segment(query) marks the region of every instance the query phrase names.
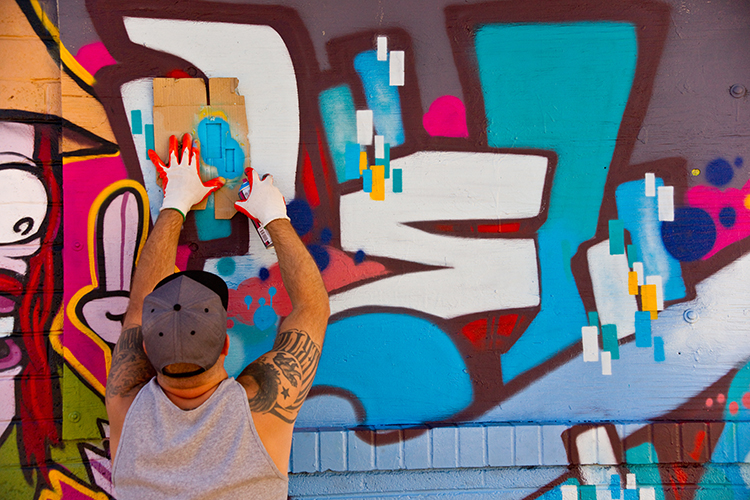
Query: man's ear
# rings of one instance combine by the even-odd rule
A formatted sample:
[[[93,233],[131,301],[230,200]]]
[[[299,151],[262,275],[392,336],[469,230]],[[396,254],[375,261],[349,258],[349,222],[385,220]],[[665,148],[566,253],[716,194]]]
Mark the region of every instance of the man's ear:
[[[228,333],[225,338],[224,346],[223,347],[222,354],[226,356],[228,353],[230,343],[230,339]]]

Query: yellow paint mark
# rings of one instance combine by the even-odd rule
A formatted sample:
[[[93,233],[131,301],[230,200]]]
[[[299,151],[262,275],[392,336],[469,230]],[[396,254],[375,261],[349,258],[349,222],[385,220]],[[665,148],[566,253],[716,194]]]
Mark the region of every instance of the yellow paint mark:
[[[628,289],[630,295],[638,295],[638,273],[635,271],[630,271],[628,274]]]
[[[223,119],[229,123],[230,121],[226,113],[220,110],[208,106],[202,108],[198,116],[198,121],[199,121],[205,118],[217,117]]]
[[[360,161],[359,165],[360,177],[363,173],[365,169],[366,170],[368,167],[367,157],[367,153],[363,151],[364,152],[360,152]]]
[[[750,195],[746,196],[743,203],[746,209],[750,210]]]
[[[644,285],[641,287],[642,307],[644,311],[652,311],[652,318],[657,309],[657,287],[654,283],[649,285]]]
[[[79,162],[103,158],[113,158],[118,156],[121,154],[118,152],[116,153],[108,154],[92,155],[88,156],[64,157],[63,160],[63,165],[66,165]]]
[[[650,311],[650,319],[652,320],[656,320],[658,316],[658,315],[657,311],[653,310],[655,311]]]
[[[385,167],[384,165],[374,165],[371,167],[372,173],[372,190],[370,194],[370,197],[372,200],[383,201],[385,197],[384,175]]]
[[[30,0],[31,5],[35,12],[39,20],[59,47],[61,62],[78,77],[88,85],[93,86],[96,82],[95,78],[80,64],[61,42],[58,29],[46,14],[38,0]]]
[[[42,489],[37,500],[64,500],[63,484],[73,489],[81,495],[92,500],[107,500],[109,497],[103,492],[97,492],[92,490],[84,484],[80,482],[77,478],[68,476],[56,469],[51,469],[49,475],[50,485],[53,489],[46,488]],[[79,497],[78,494],[73,496]]]
[[[701,174],[701,170],[697,168],[693,168],[695,169],[692,169],[691,174],[694,176],[699,176]]]
[[[82,298],[91,291],[99,288],[98,275],[96,267],[96,221],[103,204],[114,192],[123,188],[132,188],[139,194],[144,204],[141,237],[138,246],[136,255],[139,257],[148,234],[149,208],[148,197],[144,187],[133,180],[125,179],[113,183],[103,190],[94,201],[89,212],[88,225],[88,243],[90,274],[92,284],[85,286],[76,292],[67,304],[66,313],[71,323],[94,342],[102,350],[105,360],[106,371],[108,375],[111,364],[111,349],[99,336],[79,319],[76,313],[77,305]],[[96,390],[103,396],[105,392],[105,385],[87,369],[85,364],[78,360],[68,348],[53,340],[53,346],[71,366],[75,370]]]

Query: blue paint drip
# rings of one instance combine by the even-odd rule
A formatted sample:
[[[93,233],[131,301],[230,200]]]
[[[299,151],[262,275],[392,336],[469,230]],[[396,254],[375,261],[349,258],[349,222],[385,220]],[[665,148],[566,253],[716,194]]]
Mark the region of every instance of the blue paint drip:
[[[648,348],[652,346],[652,336],[651,313],[647,311],[635,311],[635,337],[636,347]]]
[[[609,489],[610,491],[610,495],[612,499],[620,499],[621,495],[621,479],[619,474],[613,474],[610,478],[610,485]]]
[[[570,278],[560,252],[563,241],[569,241],[572,256],[582,242],[590,240],[595,234],[606,179],[623,113],[631,90],[637,57],[635,26],[627,22],[593,22],[483,25],[477,30],[475,40],[477,58],[488,126],[487,134],[489,147],[511,147],[536,148],[556,151],[559,159],[553,183],[547,220],[538,233],[541,289],[541,310],[523,335],[502,358],[503,381],[507,382],[544,361],[580,339],[580,325],[585,323],[586,314],[574,281]],[[545,87],[554,88],[553,92],[541,92],[536,89]]]
[[[363,191],[367,193],[371,193],[372,191],[373,178],[372,174],[373,174],[372,170],[367,169],[363,171]]]
[[[725,207],[720,210],[719,216],[719,220],[723,227],[728,228],[733,227],[736,221],[736,210],[732,207]]]
[[[201,159],[205,165],[216,167],[219,176],[231,179],[242,176],[245,159],[245,154],[239,143],[232,137],[230,126],[227,121],[220,117],[212,116],[201,120],[197,128],[198,135],[201,146]]]
[[[381,425],[395,422],[413,424],[444,420],[469,405],[473,399],[472,384],[462,357],[448,335],[435,325],[426,320],[402,314],[378,313],[349,317],[328,325],[325,345],[314,385],[336,387],[349,391],[359,399],[366,412],[365,425]],[[420,356],[413,356],[414,346],[419,346]]]
[[[276,330],[273,325],[265,330],[261,330],[257,326],[244,324],[238,318],[230,317],[233,322],[233,327],[227,330],[230,340],[230,347],[228,355],[225,360],[225,367],[230,377],[237,377],[244,369],[249,364],[263,354],[271,350],[273,346],[276,334]]]
[[[322,91],[319,96],[319,104],[327,141],[339,183],[349,179],[347,167],[348,144],[357,142],[356,112],[351,91],[347,85],[341,85]]]
[[[653,337],[654,353],[654,360],[657,362],[661,362],[665,361],[665,357],[664,344],[663,338],[658,336]]]
[[[389,85],[389,61],[378,61],[376,51],[370,50],[358,54],[354,59],[354,67],[362,82],[368,106],[373,112],[373,122],[377,134],[384,136],[385,142],[397,147],[404,143],[404,131],[401,113],[400,97],[398,87]]]
[[[323,246],[317,245],[309,245],[307,248],[314,260],[319,270],[321,271],[325,270],[328,266],[330,262],[330,257],[327,250]]]
[[[200,241],[206,241],[229,237],[232,233],[230,220],[225,220],[215,219],[214,212],[214,196],[212,193],[207,199],[206,210],[196,210],[192,212],[194,214],[198,237]]]
[[[736,157],[734,161],[734,164],[736,168],[742,168],[744,163],[744,161],[742,157]]]
[[[706,167],[706,178],[712,185],[720,187],[726,185],[733,179],[734,173],[732,166],[728,161],[723,158],[717,158],[709,163]]]
[[[644,267],[645,276],[656,275],[662,276],[664,296],[664,300],[676,300],[684,297],[686,292],[680,262],[667,251],[661,239],[661,223],[658,219],[658,212],[657,197],[645,197],[645,180],[639,180],[621,184],[616,191],[616,200],[618,212],[618,219],[623,221],[625,227],[630,233],[632,241],[638,248]],[[655,179],[656,187],[663,186],[663,181],[660,177]]]
[[[661,232],[662,240],[668,252],[676,259],[683,262],[691,262],[700,259],[712,249],[716,240],[716,228],[713,221],[708,213],[701,209],[693,207],[682,207],[675,210],[674,221],[662,223]]]
[[[361,178],[360,169],[360,157],[361,149],[360,145],[353,143],[347,143],[345,147],[346,148],[345,159],[345,180],[352,180]],[[340,177],[338,181],[343,181]]]
[[[140,110],[131,110],[131,130],[133,134],[137,135],[143,133],[142,114]]]
[[[354,260],[355,264],[359,264],[363,262],[366,256],[365,252],[363,250],[359,250],[355,253],[354,258]]]
[[[287,206],[287,214],[290,218],[291,223],[298,235],[303,236],[312,230],[314,223],[314,218],[312,210],[309,204],[303,199],[296,198],[296,199],[291,200]]]
[[[320,236],[320,240],[322,244],[327,245],[331,241],[333,234],[332,236],[332,232],[329,228],[325,228],[321,231]]]
[[[270,276],[270,271],[266,268],[264,267],[259,270],[259,277],[261,281],[266,281]]]
[[[154,128],[153,124],[144,124],[145,145],[146,151],[154,149]],[[148,156],[146,153],[146,159]]]

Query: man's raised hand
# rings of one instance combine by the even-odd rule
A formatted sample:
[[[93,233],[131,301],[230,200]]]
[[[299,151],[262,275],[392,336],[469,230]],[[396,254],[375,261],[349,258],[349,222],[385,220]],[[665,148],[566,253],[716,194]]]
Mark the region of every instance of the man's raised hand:
[[[164,198],[161,209],[174,209],[181,213],[184,218],[192,206],[202,202],[208,195],[222,187],[226,182],[224,178],[217,177],[205,182],[200,179],[199,148],[193,146],[190,134],[185,134],[182,139],[182,147],[179,151],[177,137],[170,136],[169,147],[169,165],[165,165],[153,149],[148,151],[149,157],[154,165],[161,180],[164,193]]]
[[[250,187],[250,191],[246,200],[235,202],[235,208],[250,218],[258,222],[264,227],[273,220],[280,219],[284,219],[289,220],[286,209],[286,204],[283,196],[279,190],[273,183],[273,176],[266,174],[261,181],[256,171],[253,168],[249,167],[244,170]]]

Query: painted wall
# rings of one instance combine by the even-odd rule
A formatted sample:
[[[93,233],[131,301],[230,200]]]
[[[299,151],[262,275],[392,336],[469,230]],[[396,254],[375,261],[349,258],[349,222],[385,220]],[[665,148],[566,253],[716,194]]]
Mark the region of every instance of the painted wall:
[[[0,0],[0,476],[2,499],[111,498],[108,430],[102,392],[139,250],[159,209],[161,195],[146,153],[154,141],[152,78],[236,77],[245,102],[249,136],[227,135],[262,173],[272,172],[288,202],[292,221],[322,271],[333,309],[316,384],[299,417],[290,466],[292,498],[347,498],[744,499],[750,497],[750,179],[750,55],[750,3],[738,0],[507,0],[491,2],[277,0],[250,3],[149,0]],[[270,346],[278,321],[291,310],[273,251],[266,250],[244,217],[215,220],[212,199],[206,210],[189,215],[180,243],[177,267],[206,269],[222,276],[230,286],[228,369],[233,375]],[[206,136],[203,151],[224,147]],[[214,164],[229,179],[241,173]]]

